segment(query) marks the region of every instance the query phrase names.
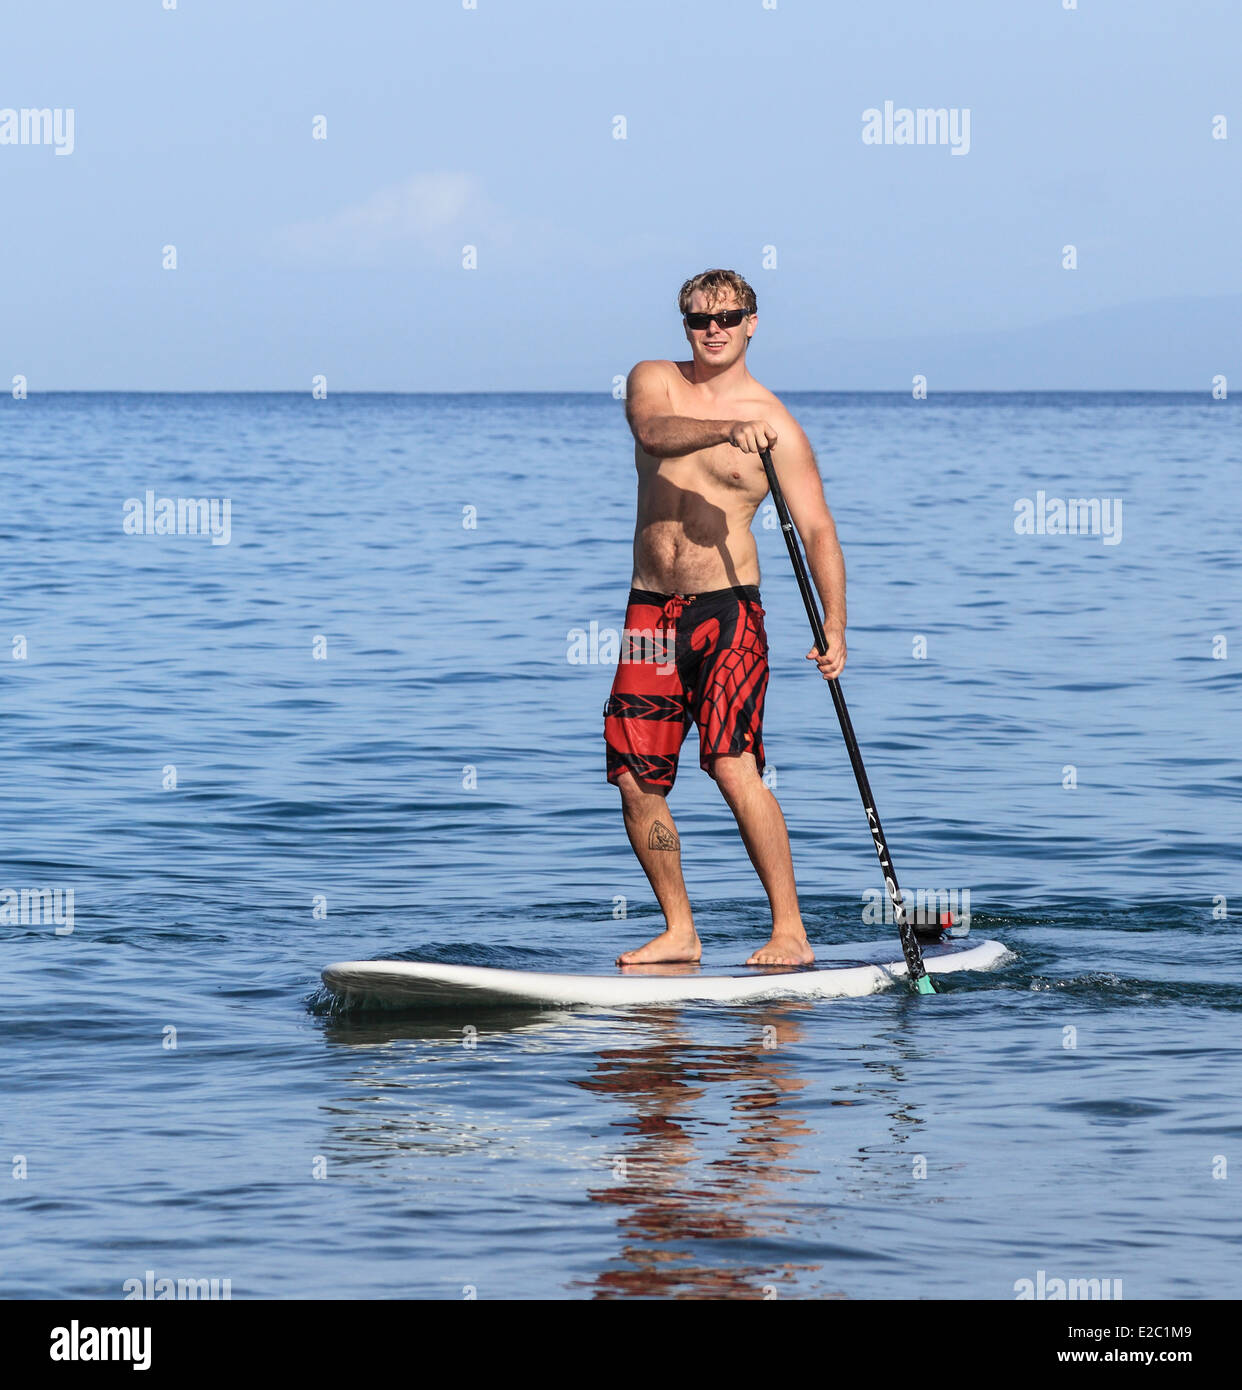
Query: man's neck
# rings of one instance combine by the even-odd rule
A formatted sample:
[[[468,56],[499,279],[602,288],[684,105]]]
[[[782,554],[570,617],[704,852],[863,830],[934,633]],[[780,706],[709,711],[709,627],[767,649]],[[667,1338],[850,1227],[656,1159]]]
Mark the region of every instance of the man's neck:
[[[718,368],[703,365],[693,358],[688,364],[691,384],[708,396],[721,397],[742,394],[742,389],[751,379],[743,357],[726,367]]]

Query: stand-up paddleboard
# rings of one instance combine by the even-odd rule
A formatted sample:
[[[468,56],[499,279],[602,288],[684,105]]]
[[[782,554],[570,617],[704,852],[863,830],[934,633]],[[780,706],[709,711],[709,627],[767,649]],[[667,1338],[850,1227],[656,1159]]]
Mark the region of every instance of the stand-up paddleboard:
[[[581,1005],[612,1007],[706,1001],[751,1002],[791,998],[861,997],[883,990],[908,972],[905,960],[892,961],[893,945],[821,947],[820,959],[810,967],[765,967],[714,969],[693,965],[657,965],[620,968],[609,974],[564,974],[397,960],[340,962],[322,971],[324,986],[342,1002],[355,1007],[410,1008],[511,1006],[558,1007]],[[995,969],[1013,955],[998,941],[961,939],[923,948],[925,968],[930,974]]]

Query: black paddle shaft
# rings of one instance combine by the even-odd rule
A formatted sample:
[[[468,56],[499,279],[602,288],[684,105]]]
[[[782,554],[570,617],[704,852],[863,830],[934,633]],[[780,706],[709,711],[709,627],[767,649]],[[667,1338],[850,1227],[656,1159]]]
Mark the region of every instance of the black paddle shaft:
[[[870,786],[839,681],[833,677],[828,683],[867,819],[899,930],[902,947],[911,982],[920,992],[931,992],[931,983],[913,927],[908,918]],[[786,502],[768,449],[763,449],[760,454],[818,652],[827,655],[828,645],[817,603]]]

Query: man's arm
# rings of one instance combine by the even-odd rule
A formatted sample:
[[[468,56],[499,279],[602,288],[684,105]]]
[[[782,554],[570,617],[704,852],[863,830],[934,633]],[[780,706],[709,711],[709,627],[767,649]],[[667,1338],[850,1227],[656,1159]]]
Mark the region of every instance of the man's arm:
[[[840,675],[846,660],[845,630],[846,624],[846,578],[844,561],[834,521],[825,499],[822,482],[812,448],[803,431],[791,420],[782,423],[784,443],[773,454],[773,461],[789,511],[805,550],[809,569],[823,607],[825,633],[828,639],[828,654],[822,657],[814,648],[807,654],[809,659],[815,660],[826,680]]]
[[[626,413],[634,438],[642,449],[653,458],[680,457],[718,444],[731,443],[748,453],[776,444],[777,432],[765,421],[701,420],[674,414],[668,388],[667,367],[656,361],[643,361],[634,366],[627,381]]]

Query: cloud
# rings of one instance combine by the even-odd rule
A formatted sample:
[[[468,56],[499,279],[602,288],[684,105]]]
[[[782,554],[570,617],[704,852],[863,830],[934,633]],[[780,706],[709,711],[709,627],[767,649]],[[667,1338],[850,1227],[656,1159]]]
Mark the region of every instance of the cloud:
[[[462,242],[496,238],[502,230],[476,176],[461,172],[419,173],[400,183],[380,189],[366,199],[321,218],[294,224],[277,232],[279,248],[303,260],[374,263],[390,251],[404,249],[457,251]]]

